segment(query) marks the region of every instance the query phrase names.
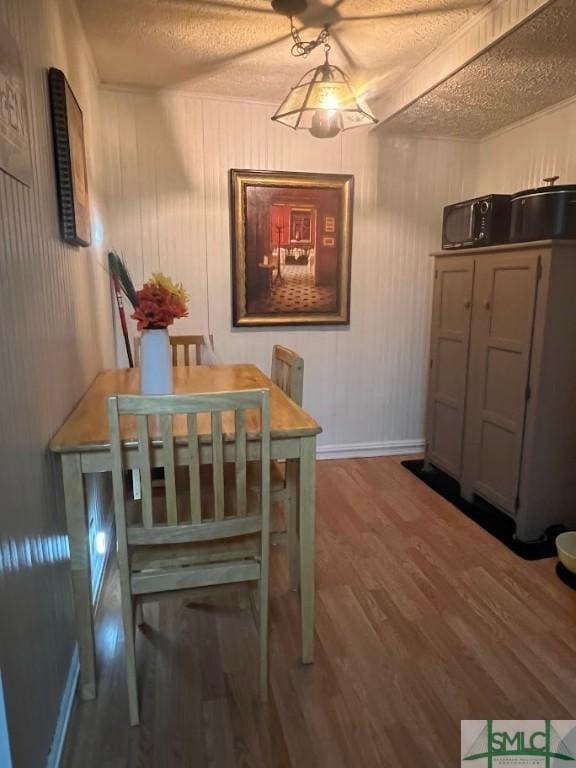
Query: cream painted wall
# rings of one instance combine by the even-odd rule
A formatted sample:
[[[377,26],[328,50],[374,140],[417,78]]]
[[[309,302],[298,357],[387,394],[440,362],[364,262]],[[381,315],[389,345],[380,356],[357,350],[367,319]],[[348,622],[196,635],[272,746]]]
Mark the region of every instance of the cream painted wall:
[[[490,192],[512,193],[543,184],[543,178],[555,175],[561,176],[557,183],[576,183],[576,99],[572,99],[535,115],[483,140],[479,146],[478,173],[468,175],[475,187],[475,194]]]
[[[181,280],[192,294],[190,318],[174,326],[173,333],[197,332],[212,333],[219,358],[229,362],[252,361],[268,371],[273,342],[296,348],[305,358],[305,406],[322,424],[321,451],[330,455],[346,452],[381,452],[419,447],[422,439],[431,267],[427,254],[439,245],[442,205],[466,195],[463,170],[475,162],[476,145],[466,142],[403,139],[353,131],[326,143],[270,122],[271,107],[171,93],[155,95],[102,88],[102,133],[105,145],[106,198],[108,202],[106,244],[122,251],[138,283],[158,268]],[[228,171],[232,168],[354,173],[355,190],[351,317],[351,328],[233,329],[231,325]],[[125,354],[118,338],[118,360],[125,365]]]
[[[33,768],[45,765],[57,724],[62,697],[70,671],[75,640],[66,531],[57,463],[47,455],[48,442],[101,367],[113,361],[110,296],[101,248],[80,249],[64,245],[59,236],[47,87],[47,67],[55,66],[65,70],[85,114],[93,225],[99,221],[98,155],[96,149],[97,83],[72,3],[67,0],[0,0],[0,17],[19,42],[26,70],[34,181],[29,189],[0,171],[0,502],[0,658],[14,766]],[[95,529],[104,524],[106,486],[97,479],[88,487],[87,502]]]

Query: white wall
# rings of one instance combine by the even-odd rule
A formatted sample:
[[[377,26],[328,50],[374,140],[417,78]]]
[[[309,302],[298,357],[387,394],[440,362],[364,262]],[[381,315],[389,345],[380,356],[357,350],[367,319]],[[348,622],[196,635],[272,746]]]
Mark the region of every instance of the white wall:
[[[427,253],[439,245],[442,206],[465,195],[463,165],[474,162],[476,146],[472,143],[383,137],[352,131],[341,138],[323,142],[270,122],[271,107],[230,101],[196,98],[188,94],[171,93],[157,96],[120,90],[102,89],[102,129],[106,150],[107,245],[122,251],[138,283],[158,267],[183,283],[192,294],[190,318],[175,325],[172,333],[212,332],[219,357],[226,362],[252,361],[267,371],[273,342],[297,349],[305,359],[305,406],[325,427],[319,443],[325,452],[334,447],[377,451],[419,445],[423,434],[423,397],[430,296],[430,265]],[[232,168],[354,173],[355,177],[354,229],[350,328],[233,329],[231,324],[228,171]],[[127,364],[120,341],[117,347],[119,363]]]
[[[0,453],[0,657],[14,765],[35,768],[46,764],[70,667],[75,640],[66,531],[57,463],[47,455],[48,442],[101,367],[113,361],[108,282],[101,250],[72,248],[60,241],[47,89],[47,67],[55,66],[65,71],[84,111],[94,224],[99,216],[98,159],[95,142],[97,99],[95,78],[72,3],[64,0],[0,0],[0,17],[18,41],[25,63],[34,178],[30,189],[0,172]],[[105,486],[96,480],[88,489],[87,502],[96,528],[101,524]]]
[[[469,174],[469,179],[474,182],[475,194],[516,192],[544,184],[541,179],[555,175],[561,176],[557,183],[576,183],[576,100],[572,99],[522,121],[499,132],[481,142],[479,148],[478,172]]]

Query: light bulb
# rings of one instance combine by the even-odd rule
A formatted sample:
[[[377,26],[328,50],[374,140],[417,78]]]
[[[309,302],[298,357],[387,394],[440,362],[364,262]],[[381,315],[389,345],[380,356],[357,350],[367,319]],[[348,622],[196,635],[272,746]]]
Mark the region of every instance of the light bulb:
[[[336,136],[341,130],[341,118],[338,112],[331,110],[317,109],[312,116],[311,126],[309,130],[311,135],[317,138],[331,138]]]

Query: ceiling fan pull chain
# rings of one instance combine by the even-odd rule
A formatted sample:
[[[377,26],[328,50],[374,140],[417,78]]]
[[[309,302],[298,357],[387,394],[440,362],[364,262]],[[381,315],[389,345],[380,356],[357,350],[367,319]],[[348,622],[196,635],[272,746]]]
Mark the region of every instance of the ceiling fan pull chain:
[[[296,57],[306,57],[316,48],[324,43],[326,53],[330,50],[330,46],[328,42],[329,34],[329,27],[326,25],[315,40],[307,41],[302,40],[296,27],[293,20],[293,16],[290,16],[291,34],[294,41],[291,51],[292,55]]]

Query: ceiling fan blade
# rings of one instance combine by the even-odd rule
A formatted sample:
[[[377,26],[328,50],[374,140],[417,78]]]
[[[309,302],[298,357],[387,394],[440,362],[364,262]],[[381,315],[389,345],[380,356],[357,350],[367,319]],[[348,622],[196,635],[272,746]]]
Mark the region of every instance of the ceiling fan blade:
[[[269,41],[245,50],[234,53],[218,58],[196,68],[192,74],[190,80],[218,71],[222,67],[227,65],[233,62],[237,62],[249,56],[267,49],[280,43],[291,39],[291,34],[289,33]]]
[[[386,13],[362,16],[343,16],[339,23],[354,21],[365,21],[400,18],[427,15],[432,15],[438,13],[447,13],[453,11],[465,10],[477,6],[484,4],[484,0],[472,0],[469,2],[465,2],[451,7],[443,6],[430,7],[423,9],[416,9]]]
[[[332,39],[336,42],[338,46],[348,65],[353,69],[357,69],[358,65],[352,56],[347,48],[342,41],[339,35],[334,31],[332,31],[331,34]]]

